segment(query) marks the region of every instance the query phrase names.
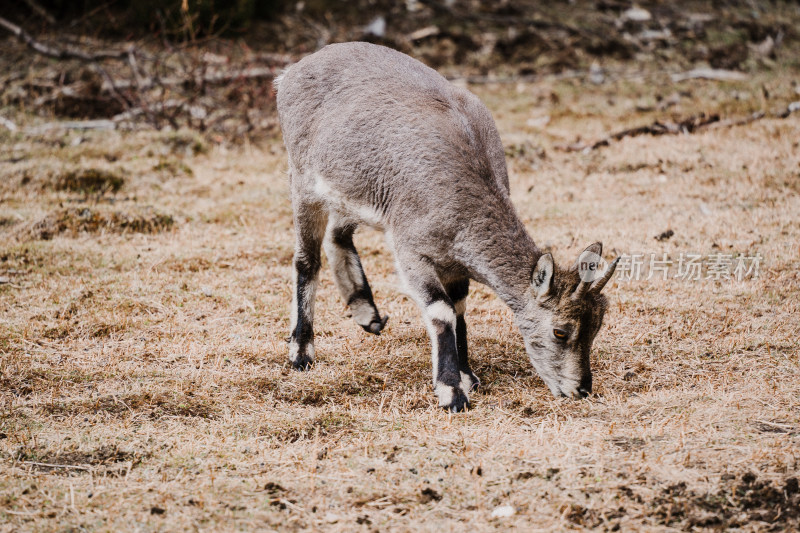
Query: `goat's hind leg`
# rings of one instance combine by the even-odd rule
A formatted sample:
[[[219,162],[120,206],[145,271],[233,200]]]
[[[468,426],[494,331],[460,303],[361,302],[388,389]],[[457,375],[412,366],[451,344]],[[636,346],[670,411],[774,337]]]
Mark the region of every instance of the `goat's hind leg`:
[[[372,291],[367,280],[357,251],[353,242],[353,234],[357,226],[332,212],[330,216],[324,242],[324,246],[337,286],[342,297],[350,308],[353,318],[365,331],[375,334],[380,334],[387,321],[389,316],[381,316],[374,302]]]
[[[295,369],[305,370],[313,364],[315,355],[313,325],[315,296],[321,262],[321,248],[328,216],[326,209],[320,204],[303,202],[293,198],[294,222],[296,237],[296,244],[293,265],[294,290],[291,314],[291,331],[289,359]]]

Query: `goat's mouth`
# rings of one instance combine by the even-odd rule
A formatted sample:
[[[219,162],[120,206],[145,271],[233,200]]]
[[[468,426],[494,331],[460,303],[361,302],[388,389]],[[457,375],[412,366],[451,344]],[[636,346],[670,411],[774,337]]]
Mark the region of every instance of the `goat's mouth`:
[[[565,398],[570,398],[576,400],[587,398],[591,393],[591,389],[583,386],[577,381],[570,379],[564,379],[554,386],[550,386],[551,391],[556,397]]]
[[[586,398],[592,393],[583,388],[579,388],[573,391],[568,394],[562,391],[560,394],[561,397],[575,399],[573,400],[578,400]]]

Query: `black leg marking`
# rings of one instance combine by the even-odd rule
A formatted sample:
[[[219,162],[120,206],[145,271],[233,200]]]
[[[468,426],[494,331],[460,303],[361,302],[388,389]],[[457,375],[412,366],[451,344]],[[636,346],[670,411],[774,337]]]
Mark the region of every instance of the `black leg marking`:
[[[313,318],[309,312],[309,305],[313,305],[314,289],[313,285],[316,281],[316,275],[310,272],[318,272],[319,266],[313,267],[299,260],[295,265],[297,281],[295,303],[296,323],[290,338],[290,356],[293,367],[299,370],[305,370],[312,366],[314,356],[313,335]]]
[[[447,289],[448,295],[453,302],[456,313],[456,333],[458,356],[458,364],[462,388],[468,393],[479,388],[480,382],[471,369],[469,364],[466,321],[464,316],[465,310],[465,301],[467,297],[469,289],[469,280],[466,279],[448,284]]]
[[[423,289],[426,319],[431,323],[431,338],[433,346],[434,386],[441,406],[452,412],[459,412],[469,408],[468,391],[461,388],[461,376],[459,368],[459,356],[456,329],[457,323],[455,310],[452,301],[437,278],[424,284]]]
[[[461,377],[458,362],[459,357],[455,334],[451,323],[434,319],[432,323],[436,332],[438,353],[437,372],[435,389],[443,407],[453,412],[459,412],[469,408],[468,392],[461,389]]]
[[[289,359],[295,369],[306,370],[313,364],[315,355],[313,326],[315,295],[321,261],[321,247],[327,215],[319,206],[310,206],[300,203],[294,206],[294,215],[296,238],[296,246],[293,264],[294,268],[295,285],[292,308],[292,329],[289,350]]]

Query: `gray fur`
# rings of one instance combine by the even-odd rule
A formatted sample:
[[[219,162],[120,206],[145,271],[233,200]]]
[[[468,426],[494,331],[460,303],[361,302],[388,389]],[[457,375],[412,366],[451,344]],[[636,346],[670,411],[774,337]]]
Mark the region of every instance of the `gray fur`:
[[[384,231],[395,256],[398,275],[421,309],[433,344],[434,387],[442,405],[455,411],[468,407],[468,393],[479,383],[467,364],[465,327],[454,327],[456,315],[461,321],[469,279],[488,285],[510,306],[525,340],[526,349],[536,369],[555,395],[581,396],[591,387],[588,353],[607,306],[599,290],[585,289],[579,298],[569,298],[580,282],[576,271],[561,269],[539,250],[526,231],[511,202],[503,147],[491,114],[474,94],[452,85],[432,69],[397,51],[364,42],[329,45],[287,69],[276,82],[279,118],[289,158],[289,174],[297,237],[296,267],[306,273],[302,279],[315,279],[317,263],[303,259],[318,256],[321,236],[343,226],[371,225]],[[343,297],[361,290],[353,299],[359,324],[380,318],[371,296],[358,297],[369,289],[354,247],[350,255],[330,243],[328,236],[324,242],[333,266],[347,270],[334,274]],[[572,337],[562,342],[553,337],[553,327],[569,327]],[[307,341],[312,350],[297,349],[302,354],[313,353],[313,337]],[[314,292],[298,285],[295,293],[301,295]],[[545,277],[535,266],[544,259]],[[313,299],[297,309],[313,308]]]

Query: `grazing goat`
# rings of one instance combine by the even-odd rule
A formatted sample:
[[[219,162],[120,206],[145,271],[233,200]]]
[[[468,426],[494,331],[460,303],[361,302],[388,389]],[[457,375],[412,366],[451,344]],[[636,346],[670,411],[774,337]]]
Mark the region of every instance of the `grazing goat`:
[[[589,246],[570,270],[556,266],[551,255],[541,252],[527,233],[512,204],[503,146],[490,112],[471,92],[454,86],[432,69],[396,50],[366,43],[332,44],[294,64],[275,81],[279,117],[289,161],[289,175],[296,242],[289,360],[296,369],[307,369],[314,361],[313,323],[315,291],[324,247],[340,292],[357,323],[370,333],[379,334],[388,320],[379,313],[352,238],[360,223],[382,230],[394,255],[400,280],[421,309],[432,345],[433,386],[440,405],[454,412],[469,408],[469,395],[480,383],[469,365],[464,314],[470,279],[489,286],[513,311],[532,365],[554,395],[580,398],[591,393],[590,349],[603,320],[607,300],[599,293],[614,272],[616,260],[603,273],[598,267],[603,247],[598,243]]]

